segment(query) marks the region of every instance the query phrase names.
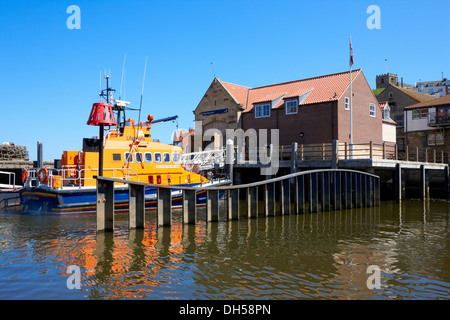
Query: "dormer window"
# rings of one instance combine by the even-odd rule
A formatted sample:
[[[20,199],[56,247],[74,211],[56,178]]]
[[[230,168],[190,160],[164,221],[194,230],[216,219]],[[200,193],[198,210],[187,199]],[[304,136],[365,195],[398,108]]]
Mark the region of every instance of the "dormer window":
[[[259,104],[255,106],[255,118],[270,117],[270,113],[271,105],[270,103],[262,103],[264,104]]]
[[[390,108],[387,106],[386,106],[383,111],[383,119],[387,121],[391,120],[390,119]]]
[[[298,101],[296,100],[289,100],[285,102],[286,112],[287,116],[289,114],[294,114],[298,113]]]

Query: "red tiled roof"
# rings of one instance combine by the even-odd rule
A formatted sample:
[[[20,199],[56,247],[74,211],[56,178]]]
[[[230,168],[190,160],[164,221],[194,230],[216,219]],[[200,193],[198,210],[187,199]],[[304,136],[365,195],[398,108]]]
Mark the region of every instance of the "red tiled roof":
[[[404,108],[407,109],[411,109],[425,107],[430,107],[444,105],[449,105],[450,103],[450,94],[448,94],[444,96],[443,97],[431,99],[431,100],[419,103],[406,107]]]
[[[379,102],[379,104],[381,111],[384,111],[384,109],[388,103],[387,101],[381,101],[383,102]]]
[[[228,91],[234,98],[236,102],[241,104],[244,106],[246,101],[247,95],[247,93],[250,88],[243,86],[230,83],[219,80],[225,87]]]
[[[274,107],[275,108],[281,107],[284,103],[283,99],[300,96],[310,92],[310,93],[300,105],[312,104],[338,100],[347,89],[349,85],[349,72],[343,72],[339,73],[310,78],[277,84],[253,88],[246,87],[221,81],[226,88],[234,97],[238,102],[244,106],[245,112],[251,111],[255,103],[270,101],[274,101],[282,97]],[[360,68],[352,71],[352,81],[356,76],[362,72]]]

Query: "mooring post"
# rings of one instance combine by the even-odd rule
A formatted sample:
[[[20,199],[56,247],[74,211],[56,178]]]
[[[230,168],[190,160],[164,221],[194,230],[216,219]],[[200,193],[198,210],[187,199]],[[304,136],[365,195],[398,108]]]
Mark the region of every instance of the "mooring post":
[[[226,168],[228,177],[233,184],[233,180],[234,160],[234,144],[233,140],[229,139],[226,142]]]
[[[291,202],[290,195],[290,181],[289,179],[285,179],[280,182],[281,190],[281,211],[282,215],[286,215],[290,214],[290,206]]]
[[[195,224],[196,222],[197,209],[196,208],[196,191],[194,190],[188,190],[184,189],[183,191],[182,189],[182,215],[183,223],[186,224]]]
[[[273,183],[269,183],[264,185],[264,212],[266,217],[269,216],[274,216],[275,214],[275,184]]]
[[[172,221],[172,205],[171,188],[163,188],[157,187],[157,226],[170,226]]]
[[[255,218],[257,217],[258,209],[257,188],[255,187],[248,187],[247,189],[246,187],[246,191],[247,197],[246,195],[247,203],[247,217],[250,218]]]
[[[129,229],[137,229],[144,228],[145,222],[145,185],[139,185],[129,184]]]
[[[395,182],[395,187],[394,194],[395,192],[396,201],[399,202],[402,200],[403,196],[403,182],[404,178],[402,174],[402,170],[401,165],[399,162],[397,165],[396,163],[395,176],[394,178]]]
[[[97,227],[97,231],[114,231],[114,182],[97,179],[97,201],[96,205]]]
[[[427,183],[425,166],[421,164],[420,169],[420,198],[422,201],[426,199],[427,192]]]
[[[290,173],[295,173],[296,171],[296,164],[298,149],[298,144],[297,142],[293,142],[291,146],[291,164]]]
[[[296,177],[296,188],[295,197],[296,213],[299,214],[303,214],[305,211],[305,180],[303,175]]]
[[[228,220],[238,220],[239,218],[239,210],[240,212],[239,205],[239,189],[237,188],[235,189],[231,189],[227,190],[227,216]]]

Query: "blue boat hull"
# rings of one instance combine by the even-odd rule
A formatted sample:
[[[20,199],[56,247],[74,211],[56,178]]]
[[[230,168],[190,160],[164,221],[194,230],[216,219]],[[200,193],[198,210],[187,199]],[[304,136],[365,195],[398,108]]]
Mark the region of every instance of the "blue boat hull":
[[[31,188],[22,189],[20,193],[21,200],[25,212],[29,213],[50,214],[62,215],[73,214],[96,214],[96,201],[97,199],[96,188],[53,189],[35,187]],[[129,208],[129,191],[128,187],[117,187],[114,192],[115,212],[128,212]],[[156,210],[156,187],[145,187],[145,204],[146,210]],[[181,208],[182,204],[182,195],[180,189],[174,189],[172,192],[172,208]],[[206,202],[206,191],[201,191],[197,193],[197,206],[204,206]],[[223,197],[223,193],[218,196]]]

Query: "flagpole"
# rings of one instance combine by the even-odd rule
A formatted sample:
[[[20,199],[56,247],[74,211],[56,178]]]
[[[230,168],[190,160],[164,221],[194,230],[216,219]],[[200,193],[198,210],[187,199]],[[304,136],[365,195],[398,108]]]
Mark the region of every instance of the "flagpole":
[[[350,106],[350,145],[353,145],[353,131],[352,112],[352,54],[353,56],[352,51],[351,36],[350,39],[350,57],[349,66],[350,72],[349,70],[350,89],[350,97],[349,102]]]

